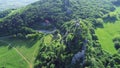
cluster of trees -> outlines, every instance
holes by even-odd
[[[74,14],[75,18],[76,16],[84,19],[89,18],[93,17],[91,18],[97,18],[102,17],[102,16],[110,11],[113,11],[115,9],[110,2],[108,2],[105,0],[100,1],[98,0],[94,1],[96,0],[90,0],[92,1],[86,0],[80,0],[82,1],[77,0],[72,2],[72,8],[74,12],[75,10]],[[77,3],[79,4],[76,4]],[[103,4],[105,5],[102,5]]]
[[[112,3],[117,6],[120,6],[120,0],[113,0],[113,2]]]
[[[82,48],[84,43],[86,44],[88,43],[83,41],[86,39],[86,36],[83,35],[88,34],[87,32],[87,28],[85,24],[81,22],[80,24],[79,20],[77,24],[75,21],[70,21],[72,22],[67,22],[62,25],[61,28],[62,29],[59,34],[59,31],[55,32],[56,33],[51,36],[52,38],[51,43],[47,44],[43,43],[45,42],[41,43],[40,47],[41,45],[40,50],[38,56],[35,63],[35,65],[36,63],[35,68],[39,67],[56,68],[68,68],[75,67],[76,63],[75,65],[70,63],[72,63],[72,58],[74,55],[75,54],[80,51],[81,51]],[[82,67],[81,65],[77,65],[76,68],[77,66],[80,67],[78,66]],[[56,36],[56,35],[59,37],[58,39]],[[82,61],[80,61],[78,62],[82,63]],[[41,48],[42,47],[44,48]]]
[[[109,68],[114,67],[119,68],[119,55],[117,55],[117,54],[113,56],[110,54],[102,50],[101,46],[98,41],[98,39],[95,34],[94,29],[90,24],[88,21],[80,19],[77,22],[73,20],[65,23],[61,26],[61,30],[56,32],[54,33],[56,34],[51,34],[49,35],[52,39],[50,43],[46,43],[44,39],[47,36],[43,36],[43,41],[41,41],[40,49],[37,57],[35,63],[35,68],[41,67],[52,68],[77,68],[81,67],[85,68],[86,67],[91,68],[95,68],[99,67],[104,68]],[[61,36],[58,38],[55,37],[59,35]]]
[[[94,20],[94,25],[99,27],[103,27],[103,22],[108,19],[113,21],[117,20],[117,19],[116,15],[112,14],[108,14],[108,15],[105,13],[109,13],[109,12],[114,10],[114,8],[110,6],[112,4],[110,4],[106,6],[99,5],[97,2],[100,2],[98,1],[94,1],[95,5],[94,6],[97,4],[98,6],[97,8],[96,7],[94,8],[91,4],[89,7],[85,4],[91,2],[86,0],[85,1],[81,1],[75,0],[77,1],[72,1],[68,4],[70,4],[70,6],[66,6],[72,9],[71,11],[75,10],[73,11],[76,11],[71,13],[70,19],[75,18],[77,19],[73,20],[62,23],[62,26],[60,23],[56,25],[60,28],[57,28],[60,30],[60,34],[62,38],[61,40],[60,38],[58,42],[57,40],[59,39],[53,38],[51,42],[51,43],[47,45],[44,42],[40,45],[46,48],[44,48],[40,49],[40,51],[36,60],[35,65],[36,63],[35,68],[39,67],[54,68],[80,68],[78,67],[85,68],[85,67],[92,68],[99,68],[97,67],[104,68],[110,68],[114,67],[118,68],[120,67],[119,65],[120,61],[119,59],[119,55],[113,55],[113,56],[105,51],[103,51],[100,44],[99,44],[97,36],[95,34],[94,29],[89,21],[93,22]],[[87,9],[91,7],[93,8],[90,10]],[[99,10],[95,11],[93,9],[97,9],[98,8]],[[92,17],[93,18],[92,20],[88,17]],[[54,33],[52,36],[53,37],[55,37]],[[104,17],[104,14],[106,14],[106,17]],[[73,64],[73,62],[75,56],[75,60]],[[100,6],[102,8],[100,9],[99,8]],[[97,15],[96,12],[99,12]],[[79,5],[77,4],[75,3],[79,3]],[[60,18],[60,20],[64,20],[62,19]],[[81,20],[83,19],[87,19],[85,20]],[[93,0],[91,0],[92,3]],[[93,14],[92,11],[92,9],[93,10]],[[78,19],[81,18],[83,18],[82,19]],[[84,6],[85,8],[82,7]],[[56,48],[54,47],[57,46]],[[105,2],[104,0],[103,2]],[[59,23],[59,20],[58,21]],[[61,46],[58,46],[59,45]]]
[[[92,22],[94,27],[103,27],[103,23],[107,22],[111,22],[112,23],[119,19],[120,17],[119,13],[111,12],[109,13],[108,13],[99,18],[97,18],[87,19],[90,20]]]
[[[13,9],[8,9],[10,10],[0,11],[0,18],[3,18],[7,16]]]
[[[60,43],[60,38],[53,38],[56,37],[51,34],[47,34],[49,35],[43,35],[45,36],[41,38],[41,42],[39,52],[35,62],[35,66],[33,67],[37,68],[41,67],[39,68],[45,68],[43,67],[48,68],[57,68],[64,67],[64,63],[65,55],[64,57],[65,48],[66,46],[64,44]],[[51,38],[50,42],[49,43],[45,41],[48,41],[44,39],[46,38],[50,39]],[[60,34],[55,34],[58,35]]]
[[[98,18],[93,21],[95,23],[93,23],[95,27],[103,27],[104,20],[102,18]]]
[[[112,22],[116,22],[114,21],[118,20],[118,14],[113,12],[112,14],[112,12],[103,16],[103,20],[106,22],[107,21]]]

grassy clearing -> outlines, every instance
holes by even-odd
[[[7,45],[6,47],[2,46],[4,47],[0,47],[0,68],[4,67],[7,68],[28,68],[28,66],[26,62],[20,57],[22,56],[18,56],[20,55],[13,49],[9,50],[8,49]]]
[[[96,35],[98,36],[99,40],[99,41],[101,44],[103,49],[111,53],[111,54],[115,54],[117,52],[115,48],[114,49],[114,44],[112,40],[113,39],[115,35],[120,34],[120,21],[116,21],[115,23],[108,23],[104,24],[104,28],[100,28],[96,29]]]
[[[44,37],[44,43],[48,45],[50,44],[52,39],[52,35],[48,35]]]
[[[13,49],[14,48],[8,49],[8,44],[0,42],[0,68],[2,67],[9,68],[30,68],[27,62]],[[32,65],[33,66],[35,58],[36,58],[38,51],[40,43],[39,41],[41,40],[35,41],[31,40],[27,41],[18,39],[7,40],[3,39],[9,43],[11,43],[12,47],[13,46],[26,58]]]
[[[120,20],[117,21],[112,23],[110,23],[108,22],[104,24],[104,28],[97,28],[95,32],[96,32],[96,34],[98,37],[99,41],[102,46],[102,48],[112,54],[118,53],[117,52],[115,48],[114,49],[114,44],[112,40],[116,34],[117,35],[120,34]],[[116,7],[116,10],[113,12],[110,13],[114,13],[119,14],[120,8],[120,7]]]

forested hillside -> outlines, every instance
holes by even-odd
[[[87,1],[87,2],[82,0],[80,1],[75,0],[77,1],[70,0],[72,1],[67,0],[63,1],[61,0],[57,0],[53,2],[53,0],[48,0],[50,1],[39,1],[28,6],[22,9],[17,10],[13,11],[5,17],[3,17],[0,21],[4,23],[1,23],[1,29],[4,29],[4,33],[9,32],[6,34],[12,33],[17,31],[19,31],[14,29],[18,29],[20,30],[23,26],[26,27],[26,26],[29,27],[33,27],[34,29],[34,26],[32,25],[36,24],[34,25],[38,24],[38,25],[44,22],[46,21],[44,20],[48,20],[51,24],[57,26],[57,27],[61,26],[58,24],[64,23],[64,21],[70,21],[71,19],[75,19],[75,20],[80,18],[82,19],[86,19],[94,21],[94,17],[98,18],[104,15],[104,14],[114,10],[115,8],[112,6],[109,5],[113,5],[108,2],[104,0],[102,1]],[[105,2],[109,3],[104,5],[106,6],[101,5],[102,3],[103,5]],[[14,27],[8,27],[12,25]],[[101,4],[97,4],[98,2]],[[0,31],[1,32],[3,30],[0,30]],[[89,5],[89,6],[87,5],[88,3]],[[97,24],[99,24],[98,22]],[[57,23],[58,22],[60,23]],[[5,26],[7,27],[4,27]]]
[[[118,6],[119,0],[69,0],[40,0],[38,1],[20,9],[15,9],[17,10],[11,9],[1,12],[0,13],[0,42],[2,47],[4,42],[5,41],[9,42],[7,43],[10,49],[13,49],[17,51],[26,62],[21,61],[24,65],[20,67],[24,68],[24,66],[28,67],[29,68],[119,68],[120,66],[120,57],[119,53],[120,43],[120,35],[118,35],[113,38],[111,38],[112,34],[110,37],[108,41],[105,37],[101,37],[105,34],[98,30],[101,29],[107,29],[106,24],[107,23],[115,23],[120,20],[119,6],[119,4]],[[112,41],[109,43],[113,43],[113,45],[111,44],[107,45],[102,42]],[[0,67],[6,68],[7,66],[7,62],[5,65]],[[106,48],[108,48],[115,51],[113,52],[108,52],[111,51]],[[107,32],[111,34],[115,33],[114,32],[114,29],[112,32]],[[18,41],[16,40],[23,40],[20,42],[15,42],[13,41]],[[25,50],[25,52],[21,50],[23,47]],[[12,47],[9,43],[13,42]],[[24,43],[20,45],[22,46],[17,46],[21,43]],[[15,65],[19,68],[19,64],[17,65],[18,64]],[[105,38],[104,41],[100,41],[104,38]],[[118,31],[120,30],[116,30],[116,32]],[[110,27],[113,29],[115,28]],[[26,43],[24,42],[27,41]],[[108,47],[113,47],[111,48]],[[9,67],[12,68],[14,67]]]

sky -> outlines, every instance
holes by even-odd
[[[21,7],[27,5],[36,1],[39,1],[37,0],[0,0],[0,11],[2,11],[6,9],[15,8]]]

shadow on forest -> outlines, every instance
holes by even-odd
[[[20,47],[24,46],[28,48],[32,47],[34,44],[35,46],[35,44],[37,41],[37,39],[25,39],[15,38],[9,37],[11,38],[0,39],[0,47],[3,46],[8,46],[8,49],[12,49],[12,47]]]
[[[104,19],[104,22],[115,23],[116,21],[116,19]]]
[[[111,2],[116,6],[120,6],[120,1],[118,0],[119,1]]]

